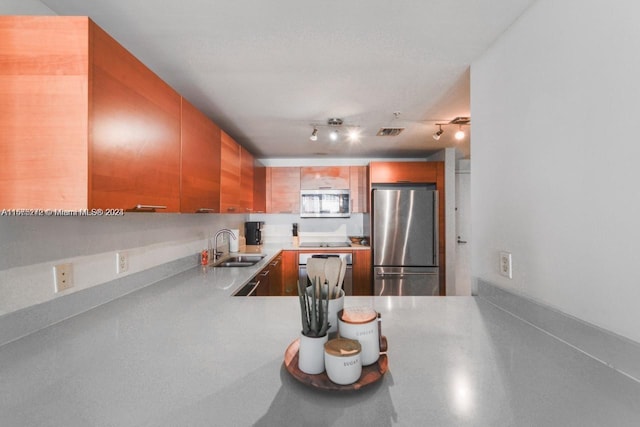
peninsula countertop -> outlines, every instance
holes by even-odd
[[[477,297],[346,297],[344,306],[371,305],[382,314],[382,329],[389,342],[389,370],[380,382],[353,393],[328,393],[299,384],[283,367],[284,350],[300,334],[299,305],[296,297],[230,297],[236,285],[223,280],[245,280],[237,274],[199,266],[0,347],[0,426],[297,426],[420,426],[559,426],[640,425],[640,384],[635,382]]]

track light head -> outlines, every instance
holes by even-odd
[[[329,136],[332,142],[333,141],[337,141],[339,136],[338,131],[337,129],[331,131]]]
[[[444,132],[442,128],[442,125],[438,124],[439,130],[433,134],[433,139],[437,141],[438,140],[439,140],[441,136]]]
[[[454,136],[456,140],[460,140],[464,139],[465,135],[465,133],[462,129],[461,124],[459,128],[459,129],[455,134]]]
[[[312,141],[317,141],[318,137],[318,131],[317,127],[314,127],[313,131],[309,139]]]

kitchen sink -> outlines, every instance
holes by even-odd
[[[266,255],[235,255],[221,260],[212,266],[215,267],[246,267],[254,265],[263,259]]]

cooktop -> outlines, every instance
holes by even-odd
[[[325,247],[329,248],[342,247],[350,247],[351,243],[346,241],[344,242],[303,242],[299,244],[299,247]]]

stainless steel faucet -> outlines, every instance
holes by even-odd
[[[223,228],[216,232],[214,239],[214,261],[216,261],[220,259],[224,253],[225,252],[219,251],[218,250],[218,237],[223,234],[225,233],[229,234],[229,236],[235,240],[237,238],[236,237],[230,229]],[[228,241],[229,251],[228,249],[227,253],[230,253],[230,238]]]

